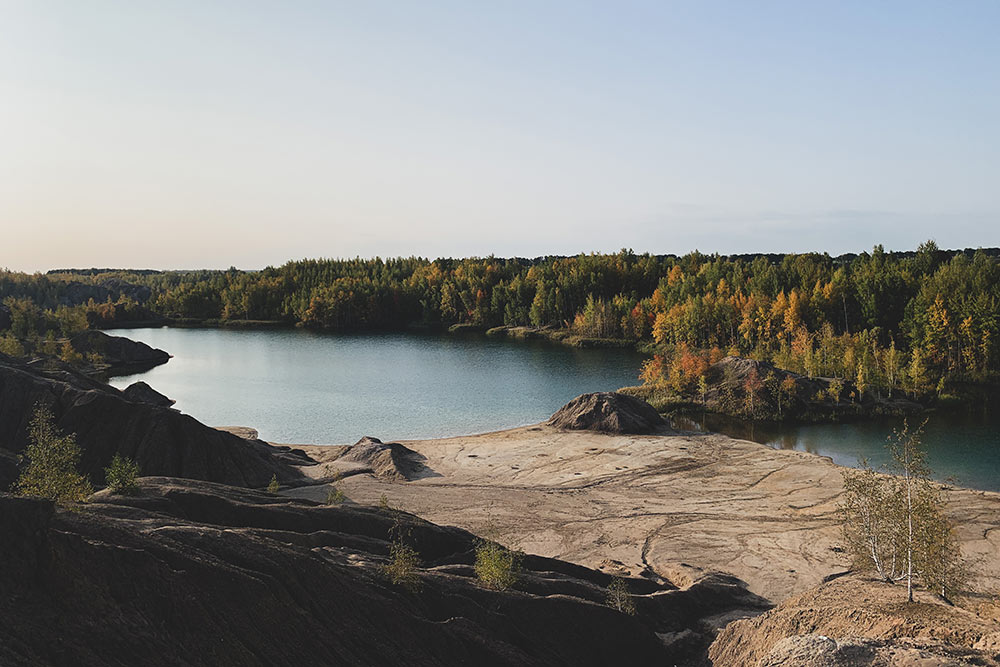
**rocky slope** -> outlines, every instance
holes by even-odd
[[[35,406],[41,404],[50,407],[62,432],[75,434],[82,449],[81,470],[94,484],[103,485],[104,469],[116,453],[136,460],[143,474],[176,476],[253,487],[265,486],[273,475],[283,482],[298,480],[301,474],[286,453],[259,441],[250,441],[206,426],[189,416],[163,406],[131,401],[116,389],[86,377],[66,365],[26,364],[0,354],[0,455],[0,490],[8,488],[16,471],[2,462],[23,450],[27,443],[27,426]]]
[[[458,529],[437,526],[403,513],[352,506],[328,506],[209,483],[163,478],[144,478],[139,495],[115,497],[101,492],[79,511],[56,510],[48,501],[0,496],[0,662],[5,665],[328,665],[443,664],[512,665],[698,664],[702,659],[712,618],[767,606],[731,578],[709,577],[682,589],[641,579],[627,580],[639,614],[630,616],[605,606],[609,575],[553,559],[526,556],[520,581],[508,592],[488,591],[473,576],[475,536]],[[387,561],[391,527],[398,522],[405,526],[422,561],[416,590],[390,584],[379,567]]]

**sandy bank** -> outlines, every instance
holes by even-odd
[[[618,569],[636,574],[648,569],[676,582],[689,567],[728,572],[748,582],[751,590],[776,602],[797,594],[846,569],[847,563],[838,547],[839,533],[836,512],[842,488],[841,469],[826,458],[802,452],[778,450],[717,434],[633,436],[561,431],[540,425],[493,433],[436,440],[402,441],[422,458],[423,470],[413,481],[389,481],[366,474],[349,475],[337,484],[352,502],[375,504],[383,493],[391,503],[434,522],[455,525],[479,533],[490,518],[526,551],[608,570]],[[1000,494],[953,488],[948,494],[951,513],[959,522],[965,553],[977,560],[978,583],[1000,589]],[[340,447],[299,446],[322,463],[305,470],[318,484],[288,491],[288,495],[325,500],[328,486],[322,482],[342,466],[332,461]]]

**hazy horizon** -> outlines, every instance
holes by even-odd
[[[224,2],[16,1],[0,6],[0,226],[4,232],[0,266],[27,271],[92,267],[257,269],[302,257],[484,256],[531,257],[633,249],[638,253],[864,252],[880,242],[888,249],[909,250],[931,237],[944,249],[1000,245],[1000,40],[1000,4],[990,2],[698,3],[468,3]]]
[[[481,255],[384,255],[325,256],[319,255],[288,258],[258,266],[237,266],[232,264],[224,266],[165,266],[161,267],[132,265],[114,266],[56,266],[27,270],[0,265],[0,270],[20,271],[27,273],[41,273],[62,271],[116,270],[125,271],[176,271],[225,270],[233,268],[243,271],[258,271],[270,267],[279,267],[291,262],[313,260],[349,261],[354,259],[369,260],[379,259],[386,260],[415,257],[432,261],[439,259],[457,260],[495,257],[502,260],[509,259],[540,260],[547,257],[573,257],[592,254],[616,254],[622,250],[631,250],[637,255],[674,255],[680,257],[697,251],[708,257],[717,254],[723,257],[739,255],[778,255],[815,253],[828,254],[832,257],[855,254],[870,253],[873,247],[839,253],[833,253],[818,249],[799,251],[765,250],[749,250],[730,253],[723,253],[695,247],[687,251],[659,253],[625,248],[614,251],[584,251],[573,253],[552,253],[544,255],[500,255],[496,253]],[[1000,247],[994,246],[977,245],[951,248],[939,245],[940,251],[955,252]],[[882,245],[885,253],[913,252],[917,251],[917,246],[909,248],[892,248]]]

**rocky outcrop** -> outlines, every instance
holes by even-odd
[[[27,444],[27,426],[35,406],[39,404],[50,407],[62,432],[75,434],[82,451],[80,469],[94,484],[103,485],[105,468],[116,453],[134,459],[143,473],[201,479],[242,486],[263,487],[274,476],[284,483],[293,483],[301,478],[300,470],[284,460],[286,454],[260,441],[253,442],[203,425],[192,417],[169,408],[128,400],[118,390],[89,378],[62,364],[48,370],[44,364],[24,364],[0,354],[0,445],[12,455],[21,452]],[[0,478],[0,489],[7,488],[11,480],[8,476]],[[0,463],[0,475],[7,468]]]
[[[763,615],[734,622],[725,627],[711,647],[709,656],[717,667],[761,665],[877,665],[898,664],[961,665],[965,664],[996,665],[997,650],[989,651],[990,641],[1000,629],[997,623],[960,608],[944,604],[929,594],[922,594],[914,604],[905,604],[905,589],[853,575],[826,583],[785,601]],[[918,662],[917,658],[926,658],[928,662]],[[890,662],[892,656],[902,661]]]
[[[75,335],[71,339],[71,344],[76,351],[84,354],[93,353],[99,354],[108,366],[105,372],[109,375],[121,375],[139,372],[167,362],[170,356],[166,351],[153,348],[146,344],[123,337],[109,335],[101,331],[87,330]]]
[[[569,402],[559,410],[547,421],[547,425],[562,429],[593,431],[618,434],[647,434],[657,432],[665,426],[665,421],[653,407],[641,399],[615,392],[601,392],[581,395]]]
[[[500,593],[480,586],[472,569],[476,537],[462,530],[430,524],[408,514],[349,505],[329,506],[204,482],[143,477],[138,496],[95,495],[84,511],[57,510],[49,502],[0,495],[0,630],[0,665],[193,665],[541,665],[696,664],[702,661],[707,619],[761,603],[743,588],[710,583],[681,591],[643,579],[624,580],[639,612],[633,617],[606,606],[609,575],[558,560],[526,555],[520,578],[513,588]],[[394,586],[381,571],[399,525],[421,558],[414,587]]]
[[[810,377],[779,368],[772,363],[734,356],[727,356],[709,367],[705,373],[705,392],[692,385],[675,394],[674,390],[653,386],[629,387],[625,389],[630,395],[648,398],[664,411],[694,408],[740,418],[751,418],[759,420],[788,420],[806,422],[821,422],[856,417],[914,414],[924,409],[921,405],[896,395],[892,398],[870,390],[860,391],[854,382],[834,378]]]
[[[138,381],[125,388],[122,392],[123,397],[130,401],[143,403],[163,407],[169,407],[173,405],[175,401],[157,391],[143,381]]]

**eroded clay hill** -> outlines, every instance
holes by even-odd
[[[302,477],[285,452],[259,441],[251,441],[205,426],[192,417],[165,406],[150,403],[148,397],[128,396],[114,388],[85,376],[66,365],[49,361],[44,363],[22,363],[0,353],[0,490],[7,489],[17,476],[14,456],[26,447],[29,421],[36,406],[43,405],[51,410],[60,429],[65,433],[74,433],[83,452],[79,468],[94,484],[102,485],[104,469],[116,453],[134,459],[144,474],[173,476],[207,480],[242,486],[259,487],[265,486],[274,474],[280,481],[291,482]]]
[[[538,665],[699,664],[706,652],[711,618],[760,612],[769,605],[730,577],[708,577],[683,589],[644,579],[626,580],[639,614],[631,616],[606,606],[609,575],[554,559],[526,555],[520,580],[507,592],[488,590],[477,581],[473,570],[475,537],[461,529],[438,526],[401,512],[348,505],[331,506],[210,483],[166,478],[144,478],[137,496],[110,496],[102,491],[79,511],[58,510],[47,501],[0,495],[0,664],[7,666],[140,664],[145,665]],[[388,557],[393,525],[403,525],[422,561],[416,590],[392,584],[380,570]]]

